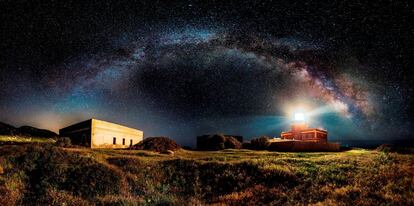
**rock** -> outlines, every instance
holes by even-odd
[[[174,151],[170,150],[166,150],[160,153],[165,154],[167,154],[173,156],[175,154]]]

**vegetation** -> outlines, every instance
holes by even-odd
[[[71,139],[68,137],[61,137],[57,138],[57,139],[55,143],[56,146],[63,147],[70,147],[71,145]]]
[[[56,141],[52,138],[35,137],[27,136],[20,136],[4,135],[0,135],[0,145],[14,143],[12,144],[21,143],[53,143]]]
[[[169,150],[172,151],[174,151],[180,148],[180,147],[175,141],[170,139],[166,137],[149,137],[147,138],[146,138],[141,142],[131,147],[131,149],[146,150],[154,151],[159,152],[165,152]]]
[[[414,154],[414,147],[406,146],[395,146],[388,144],[384,144],[375,149],[378,151],[387,152],[395,152],[403,154]]]
[[[270,142],[269,141],[270,137],[264,136],[261,137],[252,139],[250,142],[249,148],[247,149],[262,150],[266,150],[270,146]]]
[[[84,148],[68,148],[56,147],[48,144],[0,145],[0,205],[18,205],[22,204],[47,205],[198,205],[210,204],[223,205],[301,205],[305,204],[324,205],[414,205],[414,155],[374,150],[353,149],[345,152],[317,153],[300,153],[257,151],[242,149],[229,149],[218,151],[191,151],[180,149],[172,156],[150,151],[136,150],[95,150]]]
[[[198,137],[198,144],[197,149],[202,150],[213,151],[217,150],[230,149],[241,149],[242,147],[242,143],[241,143],[235,138],[231,136],[226,136],[222,134],[216,134],[214,135],[207,135]]]

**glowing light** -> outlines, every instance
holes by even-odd
[[[294,115],[294,120],[299,121],[304,121],[305,119],[305,114],[302,112],[296,112]]]

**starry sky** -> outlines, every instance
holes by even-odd
[[[291,125],[291,112],[298,108],[305,109],[309,124],[314,127],[328,129],[331,141],[367,140],[384,141],[400,139],[412,139],[413,125],[413,63],[413,26],[408,22],[414,13],[409,1],[382,1],[378,3],[357,1],[174,1],[46,1],[39,3],[24,1],[2,1],[0,31],[0,121],[18,126],[31,125],[55,131],[70,124],[93,117],[141,129],[146,136],[169,136],[184,145],[194,145],[196,135],[216,133],[241,135],[248,139],[262,135],[277,136]]]

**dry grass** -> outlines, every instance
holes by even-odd
[[[180,150],[176,151],[174,156],[139,150],[115,150],[101,149],[97,150],[77,148],[64,148],[24,145],[16,146],[9,145],[0,147],[0,167],[3,171],[0,175],[0,199],[8,198],[4,205],[25,204],[29,199],[41,204],[50,204],[89,205],[94,204],[117,205],[272,205],[390,205],[414,205],[414,155],[358,149],[342,152],[294,153],[242,150],[228,150],[207,152]],[[40,184],[44,193],[34,190],[33,182],[39,181],[37,177],[42,177]],[[93,172],[97,166],[101,167],[99,176]],[[75,171],[86,171],[81,174]],[[75,173],[77,178],[72,178]],[[75,191],[75,186],[80,188]]]
[[[26,143],[54,143],[55,141],[54,139],[48,138],[44,138],[25,136],[16,136],[4,135],[0,135],[0,143],[3,142],[9,142]]]

